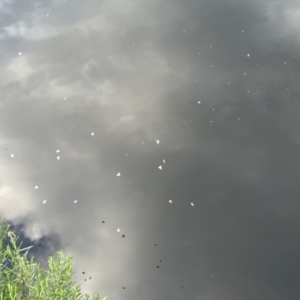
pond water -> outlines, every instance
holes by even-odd
[[[0,216],[13,227],[24,242],[23,246],[35,245],[30,254],[43,264],[60,250],[73,256],[76,280],[87,294],[97,292],[114,300],[190,299],[195,300],[298,299],[300,274],[299,191],[300,160],[299,19],[300,6],[294,1],[199,0],[165,1],[127,0],[86,0],[0,0],[0,166]]]

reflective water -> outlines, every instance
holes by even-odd
[[[57,0],[0,0],[0,162],[1,166],[0,215],[14,226],[27,245],[34,244],[33,255],[42,262],[61,249],[67,254],[73,254],[77,280],[85,293],[97,292],[114,300],[191,299],[199,300],[298,299],[300,274],[299,193],[300,124],[299,79],[299,6],[295,1],[195,0],[170,1],[120,0],[101,1]]]

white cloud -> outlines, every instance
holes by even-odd
[[[7,65],[1,68],[0,73],[0,86],[5,86],[9,84],[10,83],[18,81],[21,82],[22,80],[22,84],[25,84],[27,79],[34,73],[34,68],[31,63],[26,57],[26,55],[18,55],[18,53],[16,53],[16,57],[10,61]]]

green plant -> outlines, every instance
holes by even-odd
[[[58,259],[56,260],[49,256],[48,262],[49,270],[42,269],[38,263],[35,263],[33,258],[29,261],[27,258],[28,251],[32,246],[20,250],[21,242],[19,248],[16,244],[18,239],[13,231],[9,230],[10,225],[4,225],[0,218],[0,300],[89,300],[89,294],[82,295],[80,286],[73,281],[74,272],[72,265],[73,255],[64,256],[62,251],[58,251]],[[93,300],[100,300],[100,295],[96,292],[93,296]],[[4,239],[8,237],[11,243],[4,247]],[[109,300],[106,296],[102,300]],[[26,250],[22,256],[21,253]]]

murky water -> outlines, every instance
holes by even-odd
[[[300,143],[299,60],[299,5],[294,1],[189,1],[136,1],[54,0],[48,1],[0,0],[0,176],[0,216],[12,224],[27,245],[34,244],[33,254],[41,263],[61,249],[67,254],[73,254],[77,281],[87,293],[99,292],[113,300],[192,299],[199,300],[298,299],[299,291],[299,174]]]

